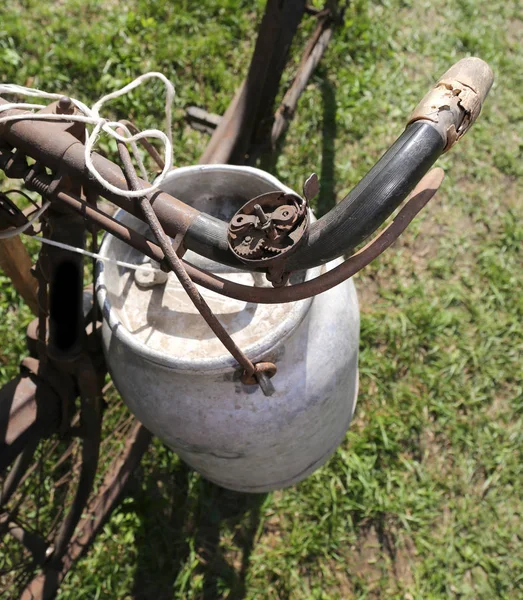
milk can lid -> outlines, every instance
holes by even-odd
[[[98,300],[103,310],[105,320],[115,335],[136,353],[151,361],[179,370],[219,370],[235,368],[236,363],[198,312],[173,273],[169,273],[166,282],[145,289],[133,270],[110,263],[99,264],[96,284]],[[278,346],[302,321],[310,307],[311,299],[285,304],[255,304],[225,297],[212,291],[199,287],[200,292],[214,313],[239,347],[253,360],[259,360],[276,351]],[[237,270],[203,259],[205,268],[218,272],[219,276],[244,285],[270,287],[269,283],[263,274]],[[106,236],[102,245],[101,254],[112,259],[138,264],[148,260],[140,253],[112,236]],[[153,239],[145,224],[126,212],[120,210],[115,218]],[[203,260],[189,250],[183,258],[193,265]],[[303,280],[317,274],[310,271],[306,274],[297,275]]]

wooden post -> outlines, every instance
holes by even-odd
[[[35,315],[38,311],[37,293],[38,283],[31,273],[32,263],[31,259],[19,236],[13,238],[0,240],[0,267],[11,280],[14,287],[23,298]]]
[[[270,138],[275,100],[292,41],[305,10],[305,0],[268,0],[257,39],[253,56],[246,79],[237,91],[229,107],[223,116],[201,158],[199,163],[224,163],[241,164],[245,163],[247,153],[252,143],[260,141],[260,136]]]
[[[306,87],[309,80],[316,67],[320,61],[333,35],[334,22],[331,13],[328,11],[325,17],[321,18],[313,35],[304,52],[299,68],[292,84],[285,94],[280,106],[276,113],[272,129],[271,140],[272,147],[275,147],[278,140],[288,127],[293,117],[300,97]]]

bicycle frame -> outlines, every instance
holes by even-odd
[[[83,259],[56,248],[42,248],[37,267],[38,290],[36,294],[28,269],[14,271],[13,281],[38,311],[38,318],[30,327],[27,343],[33,358],[23,364],[21,376],[0,390],[2,466],[14,465],[2,491],[2,505],[6,504],[27,470],[39,440],[56,433],[73,432],[82,439],[82,470],[74,502],[54,541],[40,539],[31,547],[44,572],[29,584],[22,597],[51,598],[75,559],[85,550],[116,503],[122,487],[147,448],[151,435],[136,422],[127,439],[125,452],[115,463],[110,477],[91,506],[90,518],[80,518],[89,500],[98,461],[105,367],[98,339],[99,316],[94,302],[86,315],[83,305]],[[491,70],[477,58],[448,71],[412,114],[405,132],[368,175],[341,204],[310,228],[303,245],[277,268],[285,274],[323,263],[354,248],[369,236],[413,189],[415,194],[385,233],[320,282],[271,288],[245,288],[186,264],[186,270],[194,282],[224,294],[252,302],[285,302],[315,295],[358,271],[390,245],[437,190],[443,176],[439,171],[422,180],[439,155],[450,148],[474,122],[492,82]],[[139,218],[143,218],[139,201],[107,192],[90,177],[85,165],[83,130],[71,124],[21,121],[0,127],[0,166],[9,177],[24,179],[26,186],[52,202],[46,218],[46,232],[52,240],[84,249],[86,233],[104,229],[166,266],[161,247],[120,223],[96,205],[99,194]],[[298,75],[274,116],[273,106],[292,39],[306,10],[304,0],[268,0],[248,75],[216,128],[200,163],[242,163],[255,158],[263,150],[273,146],[286,127],[307,80],[329,42],[338,16],[332,8],[318,14],[318,25],[306,49]],[[233,254],[227,242],[227,226],[160,191],[151,198],[155,214],[167,234],[184,247],[222,263],[245,269],[250,268]],[[129,188],[125,176],[117,165],[96,154],[92,162],[107,181],[124,190]],[[74,431],[75,400],[79,394],[83,432]],[[28,546],[30,537],[18,529],[11,528]],[[0,519],[8,530],[11,521],[7,511]],[[37,161],[29,169],[25,157]],[[0,210],[0,226],[13,225],[4,221]],[[57,111],[56,103],[44,110]]]

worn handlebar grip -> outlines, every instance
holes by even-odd
[[[493,75],[489,66],[479,58],[467,58],[458,62],[445,73],[412,113],[405,131],[352,191],[335,207],[311,226],[307,241],[290,257],[286,267],[291,271],[317,266],[352,250],[372,234],[400,204],[443,152],[449,149],[471,126],[479,114],[483,102],[493,82]],[[85,166],[84,148],[81,143],[68,132],[62,131],[57,135],[56,124],[29,121],[1,125],[3,138],[16,148],[56,172],[62,169],[91,187],[96,185]],[[154,208],[168,235],[184,233],[186,247],[204,256],[223,263],[245,268],[229,250],[227,239],[227,225],[214,217],[199,212],[165,193],[155,193]],[[94,155],[98,170],[107,179],[125,190],[126,183],[121,170],[109,161]],[[141,215],[137,200],[112,195],[99,190],[118,205],[137,216]],[[10,109],[9,114],[22,112]],[[8,103],[0,98],[0,105]]]
[[[481,59],[473,57],[460,60],[445,73],[417,106],[409,119],[406,129],[396,142],[351,192],[326,215],[312,225],[307,244],[288,260],[291,268],[303,268],[323,262],[350,251],[370,236],[394,211],[442,153],[449,150],[467,131],[479,115],[482,104],[492,85],[494,77],[490,67]]]
[[[421,120],[431,121],[438,128],[445,141],[445,151],[447,151],[465,134],[475,121],[480,113],[482,105],[494,81],[494,75],[488,64],[480,58],[474,57],[461,59],[455,64],[440,78],[436,84],[425,96],[414,110],[409,119],[409,124]]]

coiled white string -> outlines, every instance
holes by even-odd
[[[11,109],[42,109],[43,105],[28,103],[11,103],[0,106],[0,124],[10,122],[22,120],[50,120],[72,122],[79,122],[94,126],[91,133],[87,132],[84,157],[87,168],[94,178],[107,190],[115,194],[130,198],[140,197],[159,188],[173,165],[172,130],[172,107],[175,91],[173,84],[162,74],[157,72],[149,72],[140,76],[130,83],[117,91],[105,95],[90,108],[78,99],[70,98],[74,105],[83,114],[77,115],[24,113],[26,114],[1,116],[1,113]],[[120,189],[104,179],[94,166],[92,159],[92,152],[102,130],[116,140],[129,144],[137,161],[143,177],[147,179],[145,169],[137,148],[136,142],[145,137],[160,139],[164,146],[164,161],[165,165],[161,173],[149,187],[133,191]],[[161,80],[166,87],[165,108],[166,132],[156,129],[145,130],[132,136],[129,130],[123,124],[105,119],[100,114],[102,107],[109,101],[122,96],[141,85],[147,80],[156,78]],[[55,100],[61,99],[64,94],[56,94],[14,84],[0,84],[0,95],[11,94]],[[117,133],[116,128],[121,128],[125,133],[125,137]]]
[[[140,76],[124,87],[104,96],[91,107],[76,99],[71,98],[72,103],[82,114],[37,114],[30,112],[18,115],[1,116],[2,112],[13,109],[41,110],[43,105],[24,102],[16,102],[0,105],[0,124],[24,120],[35,120],[77,122],[95,126],[91,133],[86,130],[85,161],[88,170],[105,189],[121,196],[130,197],[140,197],[159,188],[173,164],[172,131],[172,108],[175,91],[173,84],[162,74],[157,72],[149,72]],[[149,187],[134,191],[120,189],[104,179],[94,166],[92,159],[92,152],[102,130],[116,140],[130,145],[143,177],[147,181],[147,174],[136,144],[138,140],[146,137],[160,139],[164,146],[164,167],[161,173]],[[107,120],[100,115],[101,108],[109,101],[122,96],[141,85],[146,81],[155,78],[160,79],[166,87],[165,110],[166,132],[156,129],[148,129],[133,135],[124,124]],[[34,236],[35,240],[106,262],[114,263],[120,266],[136,270],[154,270],[151,266],[139,265],[111,259],[88,251],[44,238]],[[0,95],[11,94],[54,100],[60,100],[64,94],[57,94],[14,84],[0,84]],[[0,231],[0,239],[8,239],[24,233],[47,209],[51,203],[47,201],[32,216],[28,222],[21,227]],[[125,137],[116,132],[117,127],[125,132]]]

